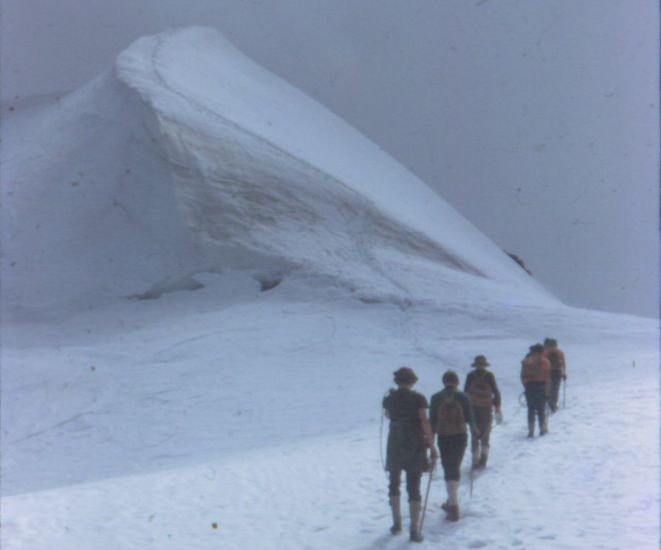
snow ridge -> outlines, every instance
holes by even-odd
[[[3,159],[7,221],[3,220],[4,266],[11,276],[5,292],[6,314],[18,318],[80,310],[123,298],[150,294],[154,288],[195,287],[190,278],[202,272],[251,269],[276,278],[295,272],[322,275],[359,294],[398,302],[425,297],[413,296],[421,270],[410,268],[412,262],[424,262],[426,286],[439,288],[453,284],[453,272],[466,274],[465,285],[481,287],[479,279],[517,288],[522,300],[546,300],[544,291],[495,246],[418,179],[328,110],[240,54],[214,29],[195,27],[140,39],[118,57],[114,73],[108,73],[29,121],[29,133],[40,136],[37,148],[15,141]],[[35,196],[47,197],[48,201],[35,206]]]

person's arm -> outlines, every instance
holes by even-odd
[[[550,392],[551,380],[551,368],[549,360],[544,357],[541,358],[542,364],[542,371],[544,375],[545,388],[545,392],[548,397]]]
[[[436,395],[432,395],[431,402],[429,412],[429,420],[430,426],[432,433],[436,433],[437,429],[437,416],[438,400]]]
[[[490,372],[490,381],[492,389],[493,395],[493,403],[496,410],[500,410],[501,404],[501,396],[494,374]]]
[[[492,388],[493,396],[493,403],[495,411],[495,415],[496,423],[500,425],[503,421],[503,418],[501,408],[501,396],[496,380],[494,373],[490,373],[490,380]]]
[[[558,351],[561,368],[561,375],[563,379],[566,379],[567,375],[566,374],[566,361],[565,356],[563,351],[559,350]]]
[[[521,382],[524,387],[525,388],[527,380],[526,378],[525,371],[525,361],[522,361],[521,364],[521,369],[520,376]]]
[[[471,432],[475,432],[477,428],[474,421],[474,417],[472,407],[469,399],[465,394],[461,393],[459,395],[463,410],[466,423],[469,425]]]
[[[418,409],[424,437],[427,444],[431,451],[432,460],[435,461],[438,459],[438,453],[435,447],[433,438],[433,434],[429,420],[427,416],[427,411],[425,407]]]
[[[424,437],[427,444],[430,448],[434,445],[432,432],[428,417],[426,408],[419,408],[419,415],[421,422]]]
[[[466,378],[464,388],[464,393],[468,393],[472,381],[473,375],[472,377],[473,373],[471,371]]]

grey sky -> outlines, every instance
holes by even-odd
[[[2,0],[2,101],[72,89],[104,70],[133,39],[174,26],[203,23],[215,26],[250,56],[330,107],[420,176],[500,246],[523,257],[537,278],[564,300],[574,305],[654,316],[658,311],[659,294],[658,193],[659,110],[658,105],[658,4],[651,0],[234,0],[57,0]]]

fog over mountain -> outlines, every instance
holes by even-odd
[[[508,0],[385,2],[374,0],[353,2],[226,0],[114,2],[88,1],[4,0],[2,6],[2,93],[5,118],[11,101],[75,88],[104,70],[124,47],[135,38],[173,26],[200,23],[214,25],[247,54],[339,114],[412,170],[504,249],[522,257],[535,276],[566,302],[580,306],[654,316],[658,310],[659,249],[658,242],[658,7],[656,2],[616,0],[561,0],[544,3]]]

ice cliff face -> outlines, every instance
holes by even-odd
[[[70,312],[129,297],[157,297],[163,291],[196,288],[196,272],[242,269],[273,279],[296,272],[319,276],[371,299],[417,300],[431,293],[450,294],[467,287],[499,289],[531,300],[544,299],[544,292],[500,250],[412,174],[328,110],[237,52],[217,31],[205,28],[191,28],[140,39],[119,56],[114,69],[61,101],[55,106],[5,123],[13,138],[3,146],[3,295],[5,315],[19,317]]]

